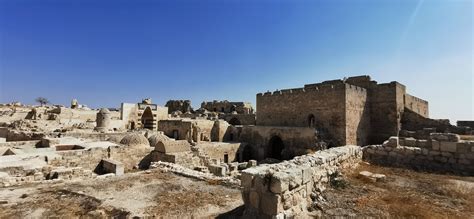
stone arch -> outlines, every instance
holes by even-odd
[[[229,125],[230,124],[235,126],[236,125],[241,125],[241,122],[238,118],[234,117],[229,121]]]
[[[315,116],[313,114],[309,114],[307,118],[307,121],[308,127],[313,128],[315,128],[316,124]]]
[[[284,148],[284,144],[282,139],[277,135],[275,135],[269,140],[268,147],[268,157],[281,160],[282,158],[282,152]]]
[[[141,121],[143,125],[143,128],[149,129],[153,129],[154,123],[154,119],[152,111],[150,107],[147,107],[144,111],[142,117],[141,116]]]

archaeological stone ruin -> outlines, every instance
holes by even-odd
[[[69,182],[79,183],[94,179],[122,177],[136,173],[157,170],[173,173],[177,176],[240,189],[243,204],[241,218],[304,218],[314,214],[325,190],[338,174],[347,169],[353,169],[361,163],[441,174],[453,174],[461,176],[474,176],[474,154],[473,121],[459,121],[454,126],[449,120],[429,118],[429,102],[408,93],[409,88],[398,82],[378,83],[366,75],[303,85],[298,88],[284,89],[256,94],[256,108],[249,102],[237,102],[225,100],[203,101],[197,109],[193,108],[190,100],[168,100],[164,107],[147,98],[135,103],[117,103],[118,108],[106,108],[92,109],[73,99],[69,107],[58,105],[33,106],[14,103],[0,105],[0,186],[13,189],[28,185]]]

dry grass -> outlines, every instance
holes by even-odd
[[[460,135],[461,140],[474,141],[474,135]]]
[[[422,173],[404,169],[375,166],[362,163],[359,167],[350,172],[346,172],[346,179],[349,183],[349,187],[341,191],[333,190],[329,191],[331,196],[329,200],[333,197],[340,200],[335,200],[332,207],[344,208],[348,211],[359,216],[384,217],[409,218],[471,218],[474,214],[474,178],[445,175]],[[385,174],[387,178],[385,182],[374,182],[358,176],[358,172],[366,170],[375,173]],[[353,205],[349,204],[341,207],[340,203],[353,203]]]

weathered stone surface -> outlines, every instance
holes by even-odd
[[[455,142],[440,142],[440,151],[453,152],[457,152],[457,143]]]

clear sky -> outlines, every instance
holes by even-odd
[[[109,0],[0,0],[0,102],[20,101],[31,104],[37,96],[47,97],[52,103],[68,105],[73,98],[91,107],[118,107],[121,102],[139,102],[142,98],[151,97],[155,103],[162,105],[169,99],[190,99],[195,107],[205,100],[255,101],[256,93],[286,88],[301,87],[305,84],[357,75],[369,74],[379,82],[398,81],[406,85],[409,93],[429,101],[431,118],[474,119],[473,82],[473,4],[471,0],[270,0]]]

